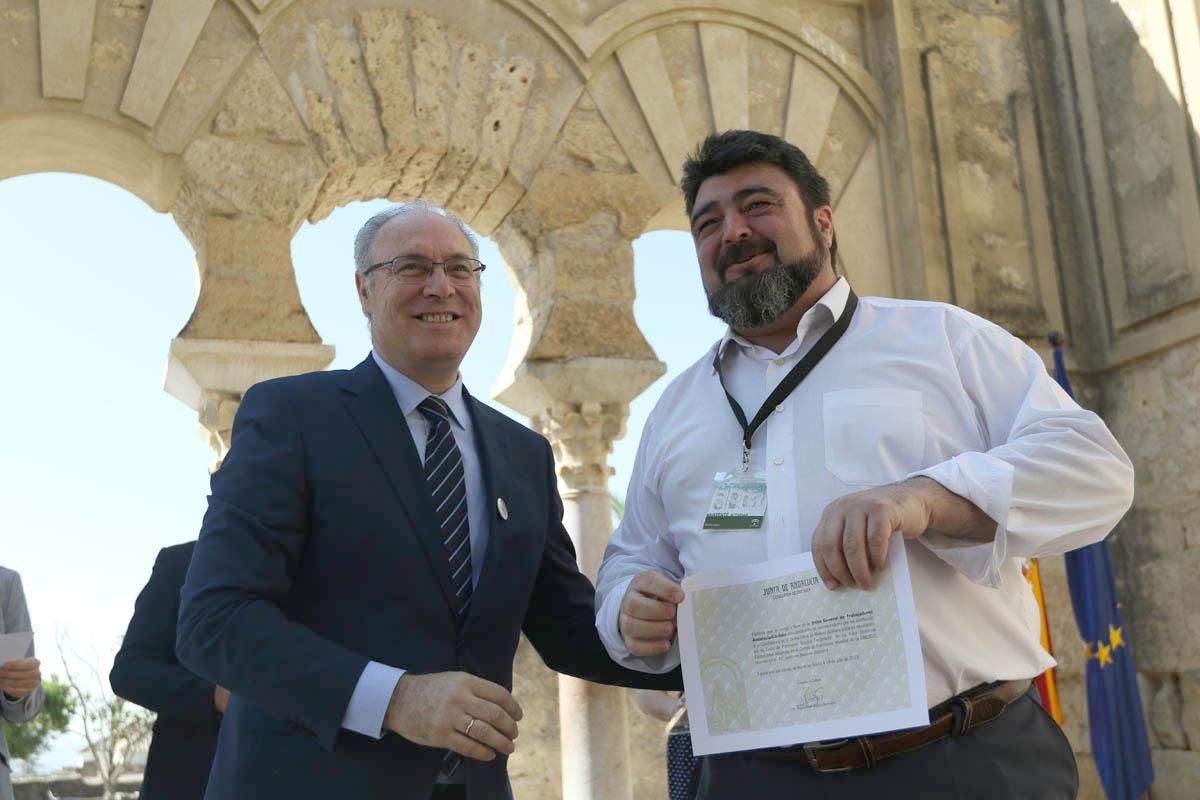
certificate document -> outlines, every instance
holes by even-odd
[[[903,538],[895,535],[889,543],[889,564],[876,575],[873,589],[841,588],[829,592],[819,578],[810,554],[689,576],[682,583],[687,598],[678,608],[678,636],[693,749],[697,755],[793,745],[929,724],[923,665]]]

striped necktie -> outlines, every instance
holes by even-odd
[[[419,404],[418,409],[428,421],[428,432],[425,450],[424,469],[436,518],[440,526],[454,600],[453,606],[460,626],[464,620],[472,596],[472,574],[466,486],[461,453],[452,434],[449,408],[440,397],[431,395]]]
[[[470,604],[472,592],[472,573],[465,477],[461,453],[452,434],[448,405],[439,397],[430,394],[417,408],[427,420],[428,430],[425,450],[424,467],[436,519],[440,525],[458,624],[460,628]],[[454,751],[447,751],[442,759],[441,774],[451,777],[461,764],[463,757]]]

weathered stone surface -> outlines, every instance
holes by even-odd
[[[184,155],[184,163],[193,176],[203,176],[203,185],[197,177],[195,185],[202,189],[213,206],[259,216],[288,225],[295,224],[307,214],[326,173],[326,167],[308,146],[276,143],[259,139],[207,136],[194,140]]]
[[[529,99],[535,68],[533,64],[516,60],[498,60],[492,63],[479,136],[478,157],[448,203],[448,208],[468,220],[473,219],[501,183],[521,129],[521,117]]]
[[[1163,75],[1156,60],[1169,55],[1146,47],[1162,37],[1170,23],[1166,7],[1149,4],[1103,4],[1086,9],[1086,24],[1092,52],[1093,80],[1103,89],[1096,94],[1110,178],[1120,209],[1118,223],[1128,302],[1132,313],[1139,319],[1177,304],[1180,295],[1193,295],[1196,290],[1196,266],[1186,269],[1189,260],[1185,246],[1182,192],[1194,192],[1194,181],[1187,181],[1179,170],[1171,134],[1178,123],[1179,105],[1173,96],[1175,74]],[[1124,5],[1141,6],[1130,13]],[[1154,229],[1153,237],[1142,233]]]
[[[372,9],[358,14],[357,27],[366,67],[380,110],[380,120],[386,136],[389,151],[395,152],[407,147],[415,149],[417,133],[413,107],[413,90],[411,82],[409,58],[396,56],[407,51],[408,44],[406,24],[401,11],[394,9]]]
[[[608,126],[603,119],[589,95],[585,93],[564,124],[555,148],[547,159],[547,166],[572,166],[604,172],[629,173],[632,168]]]
[[[330,81],[344,132],[352,150],[358,159],[365,161],[383,156],[386,151],[375,100],[362,63],[362,54],[353,36],[354,30],[338,27],[325,19],[315,25],[326,73]]]
[[[634,297],[634,288],[631,281],[610,281],[610,275],[622,273],[630,262],[625,252],[613,248],[613,242],[618,236],[615,217],[597,214],[586,222],[550,232],[542,241],[554,258],[554,283],[552,291],[558,296],[572,296],[631,303]]]
[[[447,120],[448,136],[447,151],[423,192],[430,201],[443,206],[460,184],[477,157],[480,141],[479,119],[481,114],[481,105],[488,80],[487,54],[482,46],[464,41],[457,32],[449,41],[453,60],[447,94],[453,99],[449,107]]]
[[[637,236],[658,204],[641,177],[635,174],[617,175],[548,168],[538,173],[522,205],[528,218],[534,218],[539,228],[556,229],[585,221],[598,211],[617,215],[622,234],[632,240]]]
[[[414,77],[416,86],[415,99],[415,108],[418,132],[424,144],[435,151],[444,152],[448,143],[447,118],[448,93],[446,85],[452,67],[450,46],[447,40],[445,25],[439,20],[429,15],[414,12],[410,18],[410,36]]]
[[[748,82],[749,125],[750,129],[766,131],[781,135],[784,129],[793,62],[793,52],[761,36],[751,36],[748,52],[749,57]]]
[[[667,26],[660,29],[657,33],[683,123],[687,142],[697,143],[713,129],[713,110],[708,90],[707,73],[700,43],[698,26],[692,23]]]
[[[1200,752],[1176,750],[1156,750],[1152,752],[1155,781],[1153,785],[1153,797],[1157,800],[1191,800],[1196,797],[1197,777],[1200,773]]]
[[[809,154],[829,182],[831,195],[835,204],[846,184],[853,176],[862,155],[872,140],[872,133],[869,123],[853,102],[843,94],[839,96],[833,110],[827,135],[818,154]]]
[[[309,140],[308,132],[301,117],[263,55],[259,53],[253,56],[242,73],[231,87],[224,99],[224,104],[213,120],[212,133],[220,136],[257,138],[279,143],[296,144],[307,144]]]
[[[1064,717],[1063,730],[1076,753],[1090,753],[1091,748],[1086,699],[1086,685],[1082,675],[1060,674],[1058,678],[1059,695]]]
[[[1200,670],[1192,670],[1179,673],[1178,678],[1181,704],[1180,721],[1190,749],[1194,749],[1196,745],[1200,745]]]
[[[40,42],[37,0],[14,0],[5,4],[0,11],[0,103],[18,108],[27,107],[37,103],[42,91],[39,69],[25,66],[37,63]]]
[[[235,339],[280,342],[319,343],[320,339],[301,303],[291,262],[290,245],[291,227],[249,218],[210,217],[207,221],[204,243],[199,259],[201,283],[195,311],[178,336],[191,339]]]
[[[633,782],[633,797],[637,800],[664,800],[668,797],[666,759],[666,735],[664,723],[642,713],[636,704],[634,691],[630,690],[627,694],[628,711]]]
[[[1079,777],[1079,790],[1076,800],[1106,800],[1106,796],[1098,774],[1093,756],[1089,753],[1077,754],[1077,765]]]
[[[118,109],[142,32],[148,4],[143,0],[98,0],[93,31],[92,55],[82,109],[90,115],[111,119],[119,118]]]
[[[1185,572],[1178,560],[1163,559],[1141,565],[1137,571],[1138,603],[1136,619],[1130,621],[1137,626],[1133,632],[1138,669],[1156,673],[1168,673],[1184,667],[1184,651],[1188,646],[1181,635],[1181,624],[1186,622],[1186,603],[1182,593],[1192,571]]]
[[[39,0],[37,5],[40,40],[42,97],[81,100],[84,94],[95,16],[95,0]],[[7,15],[30,15],[29,9],[12,9]]]
[[[1179,687],[1174,676],[1169,676],[1159,687],[1151,702],[1150,719],[1155,739],[1159,747],[1180,750],[1188,749],[1188,740],[1182,724],[1182,699]]]
[[[528,640],[522,634],[514,664],[513,695],[525,713],[519,727],[520,734],[516,751],[509,759],[508,770],[515,798],[548,798],[561,796],[561,754],[559,740],[558,675],[546,667]]]

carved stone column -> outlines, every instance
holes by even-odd
[[[564,363],[526,363],[515,385],[500,393],[499,400],[513,406],[515,399],[530,401],[541,395],[540,409],[530,405],[514,406],[530,414],[532,425],[550,439],[555,453],[564,508],[564,524],[573,539],[581,569],[594,580],[612,530],[611,496],[607,485],[613,469],[607,464],[614,440],[623,435],[629,401],[660,375],[663,367],[658,361],[583,357]],[[632,800],[633,784],[625,690],[560,675],[559,680],[559,716],[564,800]]]
[[[243,393],[253,384],[266,379],[325,368],[334,358],[334,347],[322,344],[300,301],[290,254],[290,226],[248,216],[225,217],[212,215],[195,225],[195,217],[178,220],[197,248],[198,299],[191,318],[171,344],[164,389],[198,412],[202,435],[218,455],[209,472],[218,469],[231,444],[232,423]]]
[[[606,462],[614,440],[623,435],[628,403],[572,402],[555,401],[535,423],[550,440],[556,456],[564,505],[564,522],[573,539],[581,568],[594,582],[612,527],[611,497],[606,484],[613,470]],[[559,676],[559,708],[565,800],[589,800],[603,798],[632,798],[632,776],[626,708],[623,689],[599,685],[567,676]]]
[[[511,355],[494,394],[503,403],[529,416],[551,441],[557,457],[566,528],[572,536],[582,570],[594,578],[612,530],[611,500],[607,487],[611,443],[622,434],[629,403],[665,371],[634,320],[633,240],[645,230],[648,220],[667,202],[635,171],[587,92],[579,96],[551,151],[528,183],[526,193],[493,232],[514,278],[516,318]],[[665,787],[646,790],[641,773],[662,771],[662,756],[652,743],[631,755],[625,691],[560,676],[557,680],[563,800],[631,800],[636,783],[639,796],[665,796]],[[549,756],[553,743],[542,741],[544,756],[519,749],[509,767],[531,771]],[[525,785],[517,788],[538,797],[538,786]],[[523,726],[539,732],[536,720]],[[552,705],[537,697],[541,709]],[[670,201],[679,204],[672,187]]]
[[[510,264],[528,276],[525,309],[519,310],[514,355],[496,398],[527,415],[552,443],[558,465],[565,525],[573,540],[582,570],[594,579],[612,531],[611,497],[606,483],[612,472],[607,460],[614,440],[622,436],[629,402],[665,371],[646,343],[632,317],[632,249],[629,239],[620,233],[614,216],[598,215],[582,222],[528,237],[509,227],[499,235]],[[564,676],[559,676],[559,716],[564,800],[632,800],[633,785],[625,691]]]

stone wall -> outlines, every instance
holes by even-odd
[[[1200,343],[1194,341],[1120,369],[1106,382],[1104,415],[1133,458],[1137,472],[1135,508],[1122,523],[1112,540],[1123,606],[1125,633],[1136,659],[1156,775],[1154,798],[1195,798],[1200,775],[1200,595],[1194,589],[1200,570],[1200,403]]]

